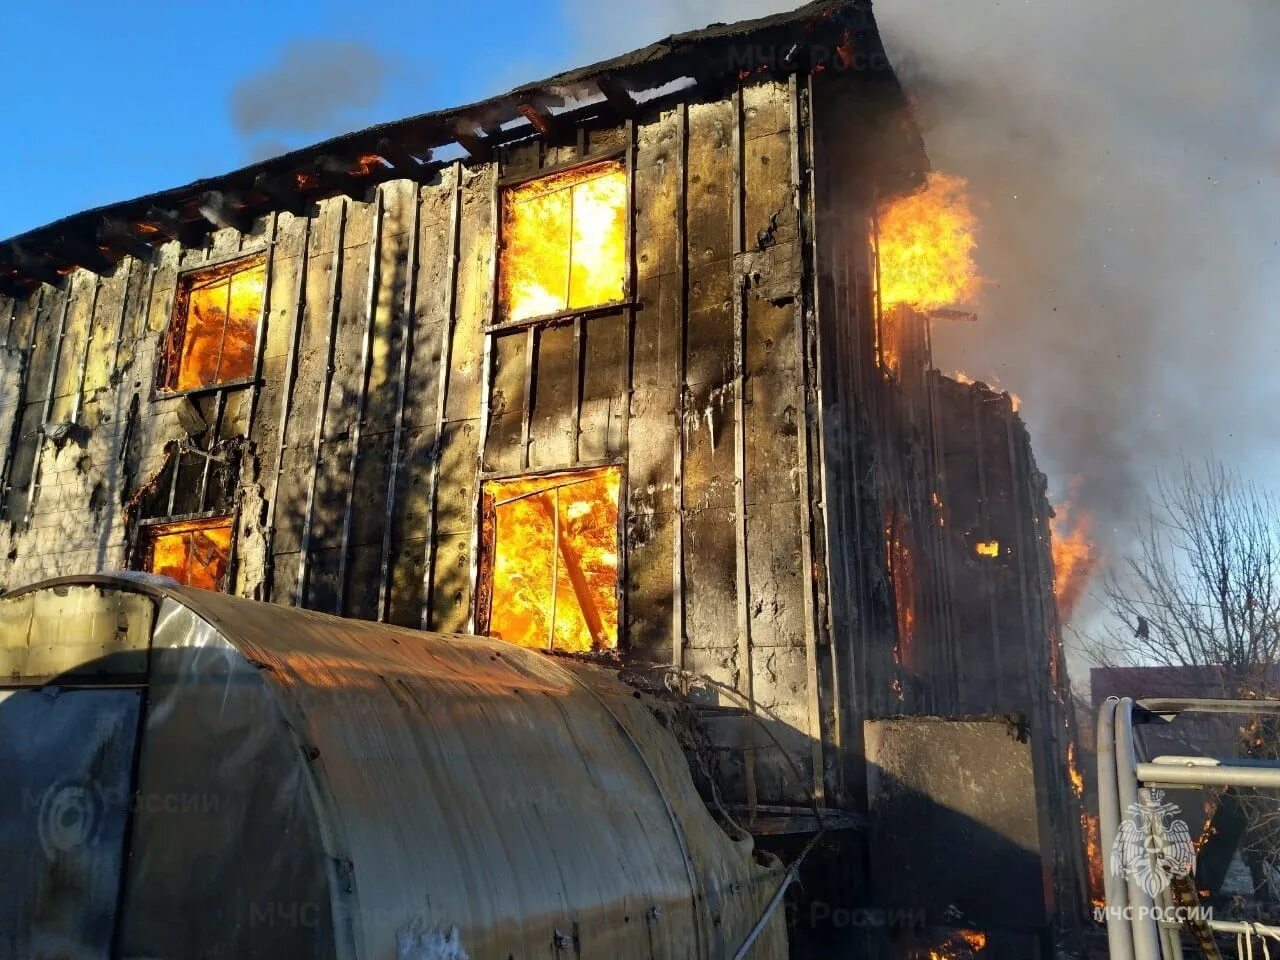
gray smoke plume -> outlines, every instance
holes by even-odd
[[[319,39],[295,40],[281,50],[277,63],[238,82],[230,97],[231,116],[237,132],[248,138],[268,138],[254,150],[258,155],[283,146],[280,137],[293,135],[309,138],[339,134],[351,126],[367,123],[367,112],[378,104],[398,66],[376,50],[360,42]]]
[[[1280,309],[1280,8],[1268,0],[1075,0],[1071,3],[932,0],[883,0],[875,9],[888,50],[915,106],[934,168],[968,178],[982,226],[978,259],[987,282],[977,307],[980,323],[934,326],[935,362],[944,371],[960,370],[1020,395],[1041,466],[1050,477],[1051,495],[1094,513],[1100,548],[1113,558],[1122,549],[1153,475],[1181,457],[1217,456],[1265,484],[1276,474],[1280,389],[1277,329]],[[594,56],[620,50],[632,40],[788,8],[786,3],[674,2],[610,9],[608,17],[593,14],[591,0],[565,0]]]

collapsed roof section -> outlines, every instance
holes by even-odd
[[[173,240],[196,246],[213,230],[230,227],[247,231],[254,218],[274,209],[302,213],[316,200],[344,193],[360,199],[375,184],[392,179],[430,179],[440,167],[455,160],[486,163],[500,146],[534,136],[555,140],[571,136],[580,123],[598,118],[620,120],[667,103],[719,96],[726,86],[758,74],[781,76],[799,72],[842,72],[882,81],[881,95],[906,106],[883,48],[868,0],[819,0],[787,13],[675,35],[619,57],[572,70],[483,101],[370,127],[212,178],[77,214],[0,243],[0,292],[20,296],[42,282],[57,285],[77,267],[106,275],[126,256],[149,259],[155,246]],[[902,133],[906,150],[923,155],[918,135],[908,122]]]

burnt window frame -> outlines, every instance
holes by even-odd
[[[503,175],[500,161],[494,187],[493,201],[494,217],[494,237],[491,314],[485,328],[487,333],[495,333],[551,324],[616,312],[637,306],[634,291],[635,274],[634,252],[635,197],[633,148],[629,145],[579,156],[564,162],[517,174]],[[573,307],[521,319],[505,319],[503,315],[503,255],[506,239],[504,232],[505,195],[508,191],[540,180],[571,173],[580,169],[606,163],[617,163],[625,176],[624,221],[623,228],[624,244],[621,298],[589,306]]]
[[[228,526],[230,531],[227,556],[227,565],[223,580],[214,592],[227,594],[233,582],[238,542],[239,510],[229,513],[224,509],[177,516],[142,519],[137,522],[137,530],[131,555],[130,569],[157,576],[150,568],[153,562],[156,531],[162,528],[188,524],[206,524],[210,526]]]
[[[614,646],[583,653],[577,653],[554,647],[549,652],[558,656],[594,656],[603,653],[624,653],[629,647],[626,626],[626,593],[625,586],[627,571],[626,526],[626,498],[628,479],[628,465],[625,457],[615,457],[563,466],[482,473],[478,478],[475,523],[477,534],[471,609],[472,631],[477,636],[488,637],[492,612],[493,580],[491,559],[495,549],[495,531],[484,487],[489,483],[544,478],[549,481],[556,477],[590,473],[610,469],[618,470],[619,488],[615,528],[618,562],[614,593],[617,616],[617,633]],[[518,646],[512,641],[500,640]]]
[[[244,377],[213,382],[185,389],[177,388],[176,383],[181,367],[189,310],[190,296],[196,280],[205,274],[216,273],[214,282],[254,268],[262,268],[269,280],[271,258],[266,245],[254,249],[240,250],[181,269],[177,276],[168,319],[157,357],[151,399],[158,400],[246,388],[253,385],[258,377],[260,354],[263,347],[263,331],[269,306],[270,284],[264,278],[264,295],[257,319],[249,374]],[[225,351],[225,324],[222,344]]]

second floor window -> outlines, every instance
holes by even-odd
[[[602,161],[506,188],[502,193],[501,321],[517,321],[622,301],[625,289],[627,172],[620,161]]]
[[[160,370],[159,386],[162,391],[182,393],[250,380],[253,374],[255,348],[262,311],[265,285],[265,257],[258,255],[183,275],[180,279]]]

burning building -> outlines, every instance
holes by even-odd
[[[445,634],[482,634],[537,651],[607,664],[643,695],[678,705],[697,782],[720,817],[734,820],[785,859],[809,850],[792,913],[792,950],[831,956],[1050,956],[1054,931],[1081,919],[1084,869],[1067,761],[1071,737],[1044,485],[1010,396],[942,376],[930,364],[930,324],[963,321],[973,223],[958,182],[932,171],[865,0],[822,0],[788,14],[687,34],[487,100],[361,131],[209,180],[70,217],[0,244],[0,435],[5,436],[0,578],[9,589],[49,577],[128,568],[251,599]]]

